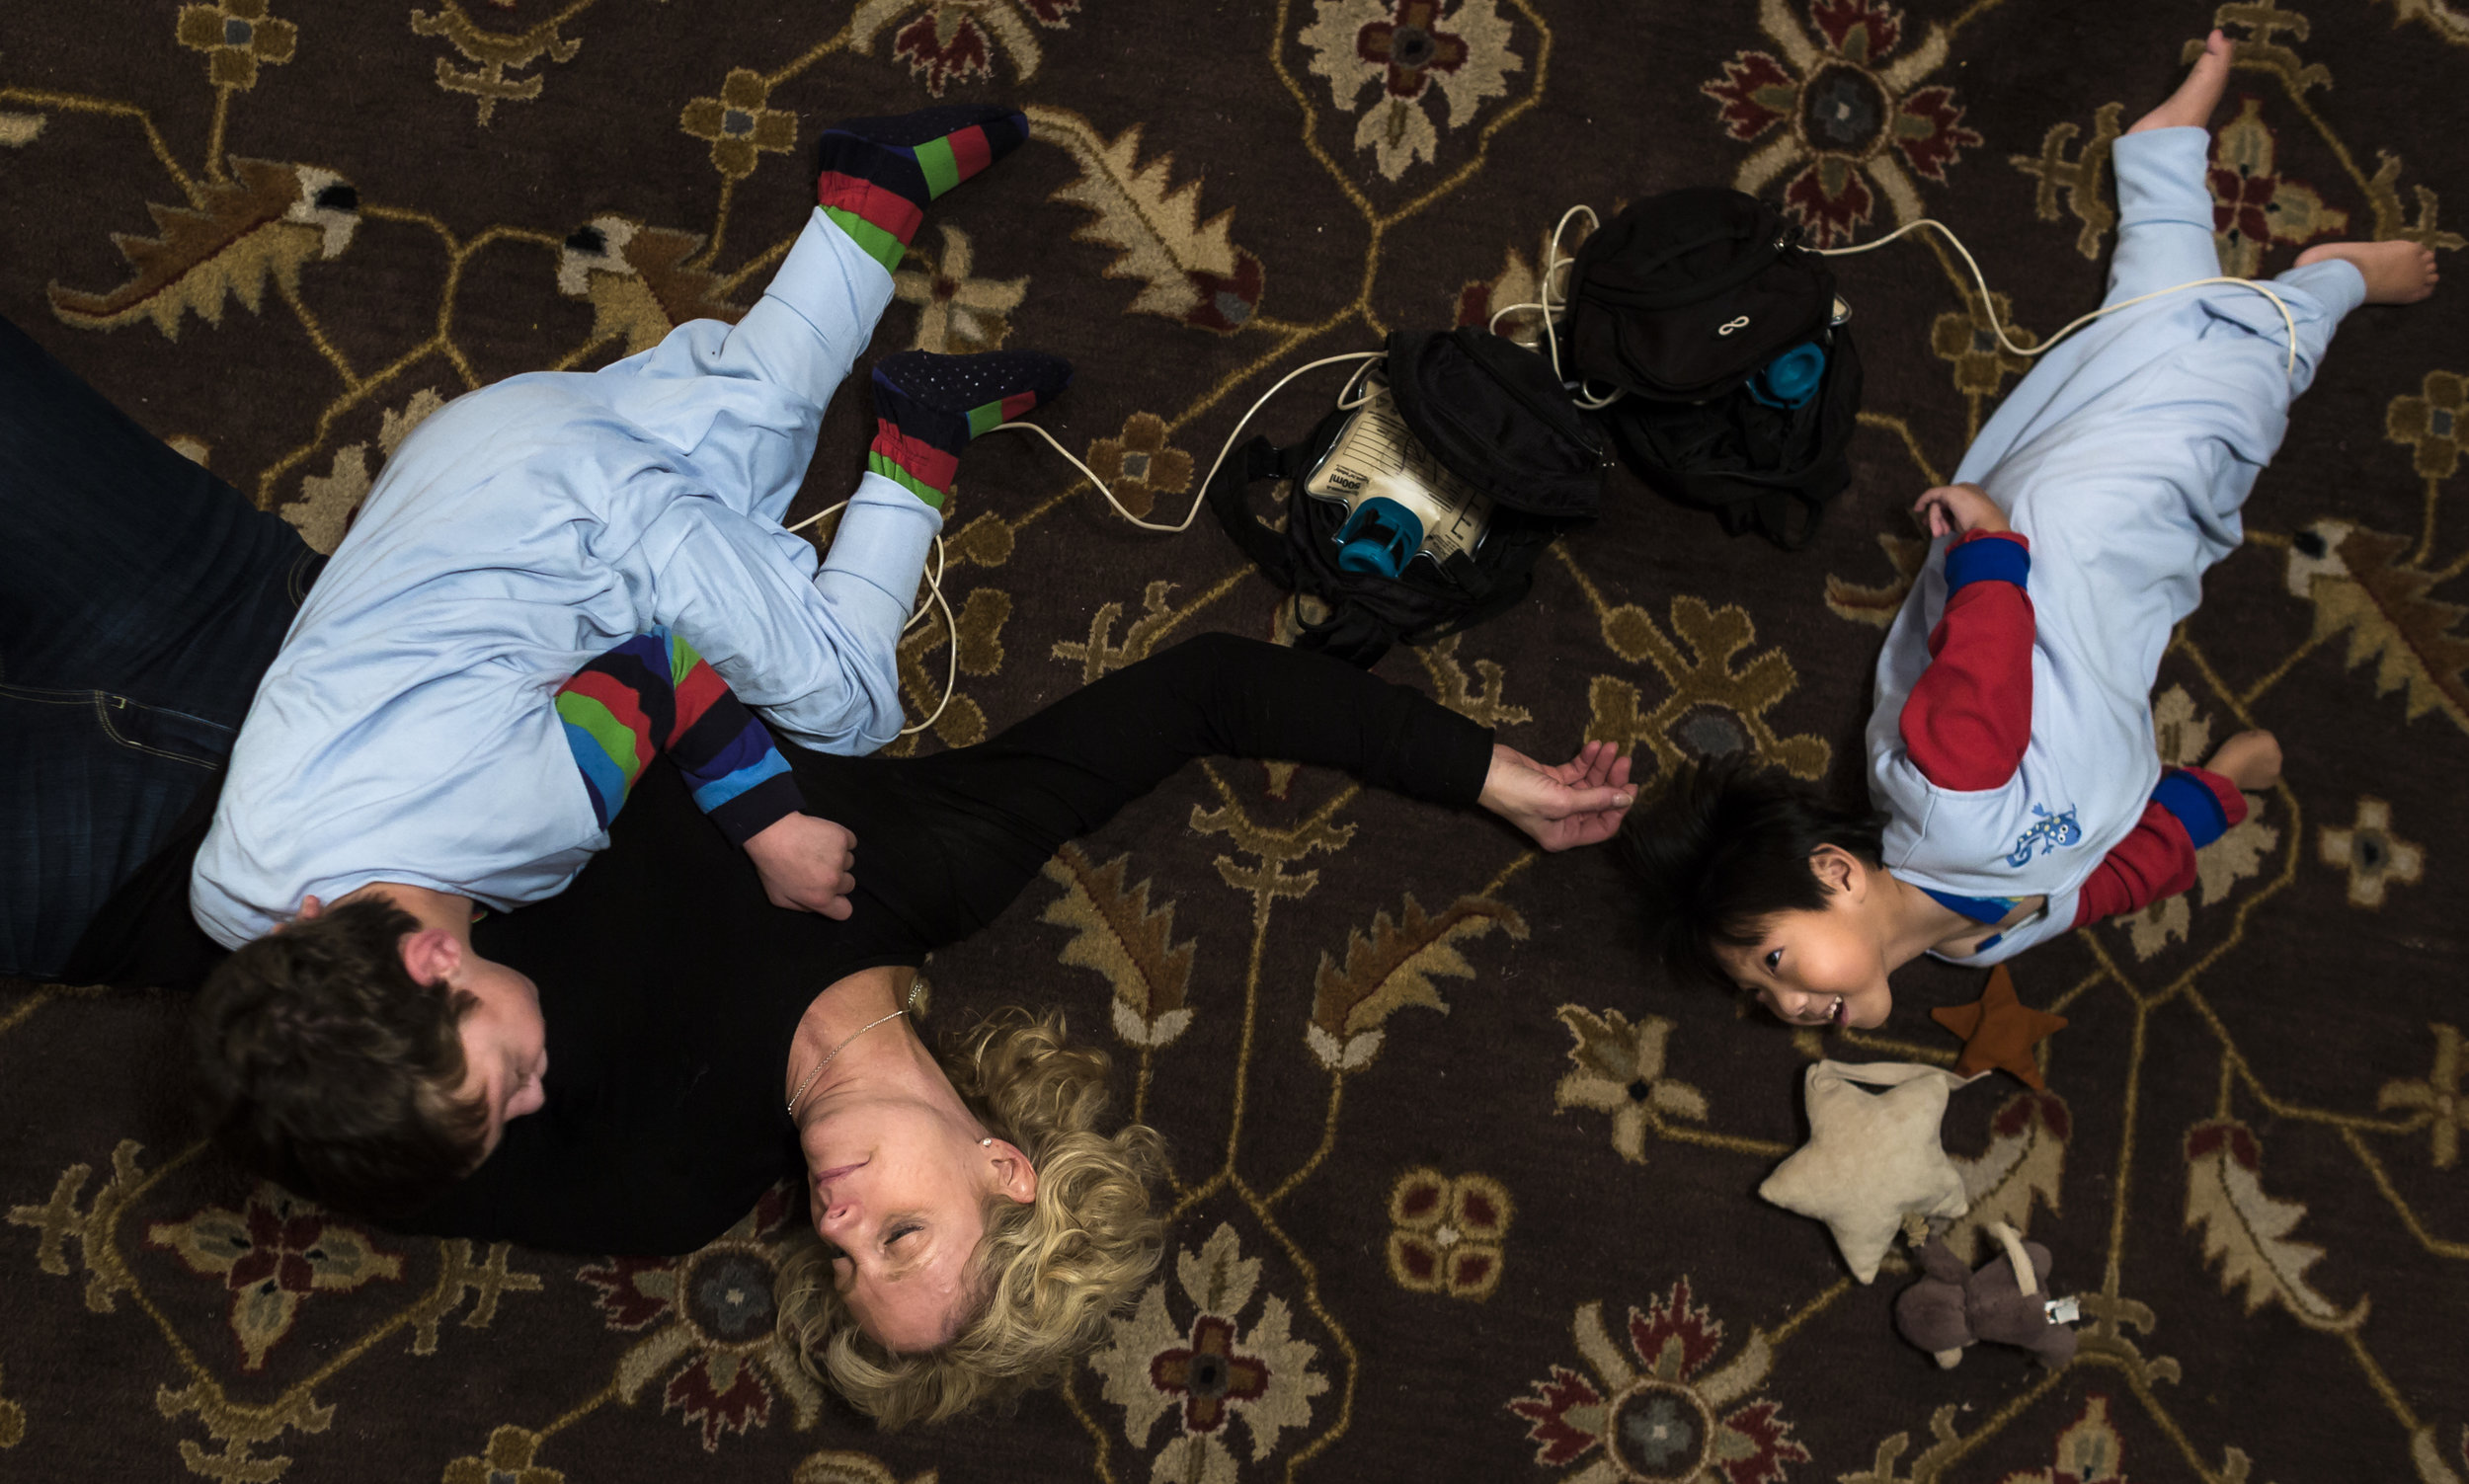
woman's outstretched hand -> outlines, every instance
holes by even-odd
[[[847,896],[854,890],[854,835],[837,823],[800,813],[787,815],[750,837],[744,847],[757,866],[769,900],[778,907],[816,912],[836,920],[847,920],[853,909]]]
[[[2005,514],[1978,485],[1964,483],[1934,488],[1919,497],[1913,509],[1924,520],[1932,538],[1983,529],[2001,533],[2011,529]]]
[[[1479,802],[1532,837],[1546,851],[1555,851],[1602,842],[1618,830],[1634,796],[1629,785],[1631,761],[1610,742],[1588,742],[1570,762],[1548,767],[1507,746],[1496,744]]]

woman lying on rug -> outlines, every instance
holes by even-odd
[[[1103,1133],[1106,1057],[1063,1043],[1059,1021],[997,1015],[939,1067],[905,1016],[917,963],[996,916],[1065,841],[1095,827],[1195,756],[1222,753],[1327,763],[1422,799],[1485,805],[1553,850],[1608,839],[1628,807],[1627,764],[1598,742],[1561,767],[1543,769],[1432,701],[1324,658],[1213,635],[1106,676],[982,745],[908,760],[780,749],[809,806],[869,839],[868,869],[847,921],[776,910],[757,888],[756,864],[707,821],[676,766],[661,760],[640,776],[597,865],[559,898],[463,926],[463,944],[541,982],[538,1005],[496,1017],[488,1066],[465,1060],[467,1001],[413,977],[404,955],[421,925],[386,900],[363,897],[285,930],[296,960],[330,945],[375,969],[345,976],[220,976],[197,1008],[196,1041],[215,1131],[261,1170],[347,1208],[419,1208],[401,1226],[594,1252],[687,1252],[720,1235],[781,1178],[804,1170],[821,1238],[784,1276],[781,1321],[820,1371],[886,1423],[936,1418],[1052,1375],[1098,1340],[1105,1315],[1146,1281],[1163,1245],[1146,1186],[1160,1164],[1155,1134],[1139,1127]],[[160,987],[193,985],[222,959],[189,912],[191,865],[212,818],[230,738],[321,562],[288,526],[148,434],[0,321],[0,712],[15,745],[0,753],[8,968],[39,976]],[[384,1175],[430,1164],[386,1152],[401,1142],[456,1148],[442,1180],[389,1189]],[[545,1107],[524,1115],[517,1060],[547,1061]],[[342,1062],[291,1054],[330,1031],[363,1054]],[[342,1127],[357,1140],[340,1162],[319,1146]]]
[[[840,1390],[886,1423],[945,1417],[982,1397],[1049,1376],[1087,1349],[1155,1265],[1163,1236],[1146,1188],[1160,1165],[1155,1135],[1140,1126],[1104,1133],[1105,1056],[1064,1045],[1059,1021],[998,1017],[941,1066],[905,1016],[919,962],[993,921],[1065,842],[1088,831],[1199,755],[1272,757],[1333,766],[1417,799],[1489,808],[1553,850],[1609,838],[1627,807],[1626,768],[1603,742],[1549,770],[1492,742],[1488,731],[1425,698],[1329,659],[1214,634],[1105,676],[982,744],[912,759],[851,758],[783,747],[809,805],[870,842],[847,921],[775,911],[754,887],[751,865],[702,820],[673,768],[646,773],[594,868],[558,898],[471,925],[472,946],[495,962],[541,969],[548,1097],[545,1111],[509,1120],[502,1090],[463,1064],[447,997],[398,969],[340,1004],[319,981],[293,1002],[210,981],[198,1009],[199,1038],[225,1140],[269,1174],[299,1184],[301,1162],[265,1112],[310,1093],[361,1102],[371,1077],[411,1079],[442,1113],[480,1095],[488,1124],[468,1144],[475,1170],[394,1226],[586,1252],[682,1253],[721,1235],[782,1175],[803,1170],[829,1258],[790,1266],[781,1318]],[[401,1064],[337,1069],[252,1061],[252,1043],[272,1024],[335,1013],[377,1017],[402,1027]],[[356,901],[290,928],[293,938],[397,946],[419,925],[383,902]]]
[[[2257,291],[2225,283],[2166,296],[2097,321],[2042,358],[1986,425],[1950,485],[1917,503],[1940,539],[1883,646],[1869,736],[1872,811],[1835,809],[1803,790],[1739,772],[1704,771],[1633,826],[1630,839],[1675,976],[1739,988],[1793,1025],[1876,1027],[1891,1007],[1890,972],[1925,952],[1963,965],[1991,965],[2059,934],[2187,890],[2195,880],[2195,851],[2245,817],[2244,794],[2277,782],[2281,755],[2268,732],[2229,738],[2202,768],[2161,769],[2147,698],[2174,626],[2197,606],[2201,574],[2241,543],[2240,509],[2344,315],[2361,303],[2413,303],[2430,294],[2436,277],[2429,249],[2393,241],[2315,246],[2271,284],[2296,324],[2294,375],[2281,313]],[[2120,213],[2108,303],[2217,275],[2205,127],[2229,74],[2230,44],[2215,31],[2185,84],[2112,146]]]

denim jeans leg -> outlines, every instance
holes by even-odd
[[[214,780],[320,559],[289,526],[146,432],[5,321],[0,321],[0,972],[43,977],[56,973],[95,910],[151,853],[190,803]]]

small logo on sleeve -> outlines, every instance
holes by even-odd
[[[2058,847],[2076,845],[2083,836],[2073,808],[2052,816],[2042,805],[2034,804],[2031,810],[2038,820],[2020,836],[2016,847],[2004,858],[2010,867],[2020,868],[2031,862],[2036,845],[2041,856],[2051,853]]]

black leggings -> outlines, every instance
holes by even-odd
[[[1421,697],[1339,662],[1224,634],[1209,634],[1112,673],[1047,707],[984,743],[912,760],[796,754],[795,767],[814,811],[857,834],[860,893],[880,923],[879,952],[919,954],[962,938],[991,922],[1038,874],[1061,844],[1097,828],[1196,757],[1236,756],[1313,762],[1350,771],[1368,785],[1434,802],[1471,806],[1479,794],[1489,757],[1489,733]]]

